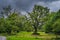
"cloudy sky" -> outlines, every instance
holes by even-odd
[[[17,9],[21,11],[30,11],[28,12],[32,11],[33,8],[35,4],[39,5],[46,6],[49,8],[50,8],[51,11],[58,11],[56,10],[60,9],[60,0],[0,0],[0,9],[1,11],[2,7],[4,7],[8,5],[11,5],[13,7],[11,8]]]

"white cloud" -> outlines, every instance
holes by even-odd
[[[36,4],[40,5],[45,6],[49,8],[50,8],[51,11],[56,11],[60,9],[60,1],[54,1],[52,2],[40,2]]]

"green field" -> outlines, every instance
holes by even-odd
[[[56,40],[52,38],[56,38],[56,35],[51,34],[47,34],[43,32],[38,32],[41,34],[37,36],[38,35],[32,35],[32,32],[21,32],[16,35],[11,36],[7,36],[7,40]]]

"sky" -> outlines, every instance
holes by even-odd
[[[60,0],[0,0],[0,10],[4,7],[10,5],[12,5],[10,6],[14,9],[16,9],[22,12],[22,13],[26,11],[31,12],[32,11],[35,4],[45,6],[51,9],[49,10],[52,11],[56,11],[60,9]]]

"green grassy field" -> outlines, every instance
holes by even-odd
[[[7,40],[55,40],[53,38],[57,37],[56,36],[52,34],[47,34],[43,32],[38,32],[41,34],[37,36],[38,35],[32,35],[32,32],[21,32],[16,35],[11,36],[7,36]]]

